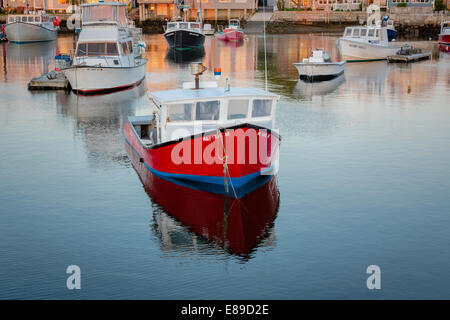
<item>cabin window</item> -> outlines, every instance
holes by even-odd
[[[378,28],[376,31],[376,37],[379,38],[379,34],[380,30]]]
[[[367,29],[361,29],[360,37],[361,35],[361,37],[365,37],[367,33]]]
[[[190,25],[191,29],[199,28],[199,24],[197,23],[191,23]]]
[[[203,102],[197,102],[196,107],[196,120],[219,120],[219,101],[207,101]]]
[[[105,55],[105,43],[88,43],[88,56],[100,56]]]
[[[129,41],[127,42],[128,48],[128,49],[130,53],[133,52],[133,46],[131,41]]]
[[[270,116],[271,112],[272,100],[264,99],[265,100],[259,99],[254,99],[253,102],[252,117],[263,117]]]
[[[27,17],[23,16],[25,17],[22,17],[22,22],[27,22]]]
[[[353,37],[359,37],[360,35],[360,29],[354,29],[353,32]]]
[[[9,22],[11,23],[15,21],[15,17],[9,17]]]
[[[345,32],[346,37],[347,36],[350,36],[352,32],[352,29],[351,28],[347,28]]]
[[[191,121],[193,117],[192,116],[192,110],[193,104],[191,103],[182,103],[180,104],[173,104],[168,106],[168,114],[170,121]]]
[[[129,53],[127,44],[128,43],[125,42],[121,43],[122,51],[123,55],[127,55]]]
[[[34,18],[35,22],[39,23],[40,21],[40,17],[36,17]]]
[[[368,32],[368,36],[371,37],[375,36],[374,35],[374,30],[372,29],[371,28]]]
[[[118,55],[118,53],[117,44],[115,43],[107,43],[107,55]]]
[[[176,23],[168,23],[168,28],[176,28]]]
[[[241,99],[237,100],[230,100],[228,106],[228,114],[227,116],[228,120],[238,119],[242,119],[247,117],[248,112],[249,102],[247,99]]]
[[[180,28],[182,28],[187,29],[188,27],[188,23],[180,23],[179,26],[180,24]]]
[[[87,44],[85,43],[79,43],[77,49],[76,56],[86,56],[87,52]]]

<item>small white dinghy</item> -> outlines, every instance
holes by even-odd
[[[304,58],[303,62],[293,63],[297,69],[299,73],[300,79],[308,81],[318,81],[329,80],[334,78],[344,73],[345,61],[336,62],[332,62],[330,55],[326,50],[317,49],[312,51],[314,52],[310,58]]]

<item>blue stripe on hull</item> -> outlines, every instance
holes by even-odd
[[[199,190],[209,191],[215,193],[223,194],[224,190],[225,178],[222,176],[206,176],[182,174],[176,174],[159,171],[152,168],[146,163],[142,162],[151,173],[157,176],[180,185],[185,186]],[[273,166],[270,166],[264,170],[240,177],[236,178],[237,177],[228,178],[228,182],[230,190],[230,195],[234,196],[233,191],[233,187],[236,192],[237,198],[240,198],[252,191],[254,188],[253,184],[259,185],[258,181],[262,182],[267,180],[272,176]],[[133,147],[126,137],[125,140],[132,149],[139,157],[141,159],[143,159],[139,152]]]

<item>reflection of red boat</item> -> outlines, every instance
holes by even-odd
[[[226,41],[242,41],[243,39],[243,31],[240,27],[240,21],[237,19],[231,19],[227,28],[226,27],[223,31],[219,31],[217,37],[218,39]]]
[[[440,49],[440,51],[445,52],[449,52],[450,50],[450,21],[446,21],[441,24],[441,32],[439,36],[439,40],[438,42]]]
[[[140,160],[140,158],[127,143],[126,149],[134,167],[140,177],[146,191],[152,199],[168,213],[186,226],[190,231],[224,247],[233,253],[241,255],[250,253],[260,243],[265,239],[276,216],[279,204],[279,192],[275,176],[260,177],[258,182],[254,181],[244,189],[240,190],[242,198],[238,199],[221,194],[213,193],[206,191],[201,188],[190,187],[164,179],[152,174]],[[157,227],[162,246],[166,250],[174,250],[178,246],[187,251],[191,244],[187,243],[189,236],[180,236],[179,231],[183,227],[177,226],[176,221],[160,218],[153,225]]]

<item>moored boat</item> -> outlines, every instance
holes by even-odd
[[[10,42],[20,43],[41,42],[56,40],[59,22],[56,18],[45,13],[45,11],[40,11],[31,13],[19,15],[9,15],[7,19],[7,23],[5,27],[6,36]]]
[[[441,30],[439,36],[438,44],[439,44],[440,51],[445,52],[449,52],[450,50],[450,21],[446,21],[441,23]]]
[[[71,66],[62,70],[69,82],[74,92],[84,94],[95,94],[112,92],[127,89],[140,84],[145,77],[145,68],[147,60],[141,57],[142,53],[140,45],[133,39],[135,35],[129,27],[127,16],[126,4],[118,2],[99,2],[82,5],[82,30],[78,39],[75,56]]]
[[[205,39],[205,36],[202,30],[201,23],[199,22],[173,21],[175,22],[168,22],[167,27],[165,31],[164,36],[170,48],[176,50],[182,51],[186,50],[197,49],[203,47]]]
[[[280,138],[274,127],[274,119],[278,96],[259,89],[247,88],[219,88],[205,83],[205,87],[185,85],[183,89],[170,90],[150,93],[150,98],[156,107],[152,116],[129,117],[124,127],[124,132],[127,143],[131,146],[147,169],[157,176],[167,179],[189,183],[202,184],[223,188],[225,184],[234,189],[239,188],[262,175],[272,175],[276,168]]]
[[[219,31],[217,35],[217,38],[221,40],[228,41],[233,41],[238,42],[242,40],[243,40],[243,31],[241,27],[240,26],[240,21],[237,19],[231,19],[230,18],[228,27],[226,27],[223,31]]]
[[[313,51],[311,58],[304,58],[302,62],[293,63],[297,69],[299,74],[300,79],[308,81],[318,81],[329,80],[334,78],[344,73],[345,61],[336,62],[332,62],[331,57],[326,50],[317,49]]]
[[[346,27],[343,36],[338,39],[338,47],[343,59],[349,62],[356,61],[367,61],[386,60],[388,56],[395,55],[396,52],[402,48],[399,46],[393,46],[389,45],[386,27],[378,26],[368,26],[366,27],[356,26],[354,27]]]

